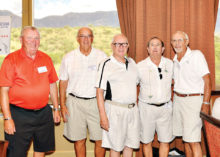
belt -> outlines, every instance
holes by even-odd
[[[18,109],[27,111],[31,112],[35,112],[43,110],[47,105],[45,107],[38,109],[27,109],[14,105],[16,104],[11,104],[10,103],[11,107]]]
[[[68,94],[70,95],[77,98],[87,100],[97,98],[95,97],[88,98],[86,97],[80,97],[75,95],[71,93]]]
[[[146,104],[152,105],[158,107],[165,105],[165,104],[169,102],[165,102],[165,103],[158,104],[148,103]]]
[[[129,108],[129,109],[134,107],[135,105],[135,103],[127,104],[122,104],[114,101],[106,100],[106,102],[112,105],[119,106],[120,107]]]
[[[174,92],[177,96],[182,97],[195,96],[201,96],[205,94],[200,93],[186,94],[181,94],[174,91]]]

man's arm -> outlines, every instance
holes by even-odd
[[[58,104],[58,91],[56,82],[55,82],[51,84],[50,85],[50,94],[51,100],[53,104],[53,109],[54,111],[53,115],[54,121],[55,123],[59,123],[60,121],[59,107]]]
[[[13,119],[12,120],[9,104],[9,95],[8,97],[9,89],[11,87],[0,87],[1,91],[0,102],[4,117],[5,121],[4,119],[4,129],[7,134],[11,134],[13,135],[16,130],[15,131],[15,127]]]
[[[97,88],[96,93],[97,100],[98,106],[100,117],[100,124],[103,129],[107,131],[109,130],[109,124],[107,116],[105,111],[104,102],[104,90],[99,88]]]
[[[209,105],[211,94],[211,83],[210,74],[205,74],[207,75],[203,76],[204,84],[204,93],[203,102],[202,106],[201,111],[207,114],[211,113],[210,112],[210,103]]]
[[[61,112],[63,119],[64,122],[67,122],[67,117],[65,116],[69,116],[69,114],[68,110],[66,106],[66,91],[68,83],[68,80],[60,80],[59,83],[59,94],[60,98]]]

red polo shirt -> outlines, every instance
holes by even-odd
[[[26,55],[26,54],[22,47],[21,49],[14,52],[8,55],[4,60],[1,67],[0,74],[0,86],[10,87],[9,92],[9,102],[19,107],[27,109],[39,109],[43,107],[48,103],[50,88],[50,84],[56,82],[58,78],[51,59],[48,55],[40,51],[37,51],[35,59],[32,59]]]

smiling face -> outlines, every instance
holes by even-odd
[[[172,40],[171,42],[172,46],[174,49],[176,53],[182,53],[186,52],[188,43],[190,42],[188,41],[190,40],[186,39],[186,37],[183,32],[177,32],[172,36]]]
[[[115,36],[111,45],[113,51],[113,55],[115,58],[124,59],[125,56],[128,50],[129,45],[128,42],[127,38],[124,35],[120,34]]]
[[[163,52],[165,49],[162,44],[161,40],[158,39],[158,38],[154,38],[150,40],[148,46],[148,48],[147,49],[150,56],[151,57],[161,57]]]
[[[30,29],[32,28],[24,30],[22,36],[20,37],[20,41],[22,45],[22,46],[27,54],[31,54],[32,55],[36,54],[37,51],[40,45],[40,36],[38,31],[34,29]]]
[[[93,35],[92,31],[88,28],[86,27],[81,28],[78,32],[77,39],[77,40],[80,46],[80,50],[85,51],[91,50],[92,45],[93,41]]]

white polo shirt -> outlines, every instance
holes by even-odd
[[[133,59],[129,58],[126,58],[127,62],[127,64],[119,62],[112,56],[107,59],[103,60],[98,69],[98,74],[96,83],[96,87],[99,88],[106,90],[105,97],[106,95],[106,100],[110,100],[124,104],[136,103],[137,93],[138,73],[136,64]]]
[[[177,93],[187,94],[200,93],[204,93],[204,83],[203,76],[209,73],[210,73],[208,67],[206,60],[204,56],[201,51],[197,50],[192,50],[188,47],[186,52],[184,56],[181,60],[180,63],[177,59],[177,55],[175,55],[173,60],[174,62],[174,83],[175,81],[174,87],[174,91],[179,92]]]
[[[95,97],[96,95],[95,83],[96,81],[97,68],[100,61],[107,57],[105,53],[97,49],[93,48],[88,56],[83,55],[80,51],[78,47],[76,50],[72,51],[65,55],[62,61],[60,68],[60,75],[59,79],[62,80],[68,80],[67,93],[72,93],[77,96],[82,97]]]
[[[151,61],[150,57],[147,58],[141,61],[137,64],[139,75],[140,86],[139,101],[141,101],[147,103],[152,103],[157,104],[164,103],[169,101],[171,97],[171,88],[173,73],[173,62],[169,59],[162,56],[161,61],[158,67]],[[162,74],[162,78],[161,80],[159,76],[159,75]],[[157,69],[159,68],[161,69],[161,73]]]

